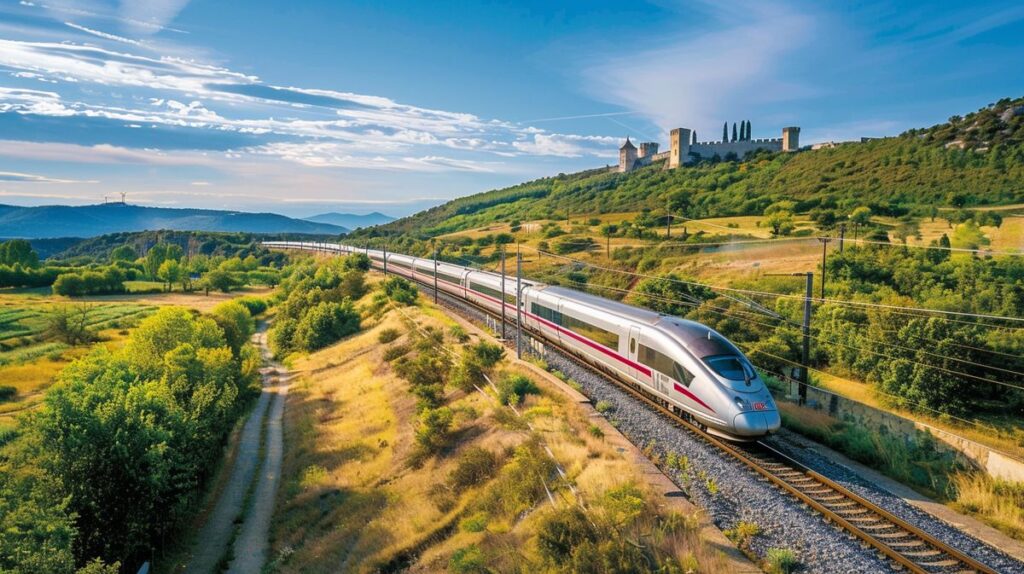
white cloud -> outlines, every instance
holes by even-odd
[[[701,2],[700,6],[716,21],[707,32],[694,32],[689,28],[680,36],[643,42],[640,46],[651,44],[656,48],[631,50],[625,55],[591,64],[585,73],[591,92],[595,97],[640,112],[664,130],[682,126],[695,127],[701,131],[710,130],[725,117],[733,117],[756,103],[777,100],[804,94],[802,87],[792,85],[779,77],[780,65],[788,55],[806,48],[812,37],[814,21],[810,15],[775,2],[746,0],[737,6]]]
[[[91,183],[98,183],[95,181],[87,181],[68,179],[53,178],[40,175],[14,172],[0,171],[0,182],[27,183],[60,184]]]
[[[93,29],[67,21],[63,23],[69,27],[101,38],[114,41],[137,46],[141,44],[139,41],[124,37],[108,33]]]
[[[528,139],[513,142],[512,146],[517,150],[528,154],[537,155],[576,158],[587,156],[604,157],[613,157],[617,155],[617,138],[602,136],[586,136],[559,134],[532,133]]]
[[[188,4],[189,0],[120,0],[119,14],[123,21],[137,33],[142,34],[152,33],[162,29],[173,20],[182,9]]]

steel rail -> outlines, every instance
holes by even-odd
[[[875,504],[800,462],[761,441],[753,443],[775,460],[764,461],[741,448],[711,434],[670,407],[665,406],[662,399],[652,397],[633,383],[624,382],[593,365],[573,351],[545,338],[545,342],[570,357],[582,366],[603,377],[668,417],[675,423],[729,455],[841,528],[875,549],[902,567],[916,574],[930,574],[949,571],[966,572],[962,570],[952,570],[958,563],[979,574],[998,574],[998,572]],[[898,546],[909,548],[929,561],[917,560],[906,551],[901,552],[892,541],[888,543],[856,524],[871,518],[867,512],[878,518],[872,526],[874,530],[897,530],[885,533],[885,537],[891,540],[900,539]],[[445,298],[466,304],[494,318],[499,317],[496,313],[472,301],[444,293]],[[824,501],[807,492],[814,489],[814,483],[838,495],[842,499]],[[801,487],[793,483],[810,479],[812,484]],[[434,287],[412,276],[413,280],[427,288]],[[842,506],[847,517],[829,506]],[[781,476],[787,474],[798,475],[795,479]],[[771,469],[771,465],[779,465],[781,469]],[[943,553],[949,558],[939,561]],[[815,493],[821,498],[826,493]],[[847,503],[853,503],[857,507],[850,507]]]

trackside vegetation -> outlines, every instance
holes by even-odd
[[[246,306],[232,301],[215,308],[210,315],[198,315],[184,308],[164,307],[140,323],[120,350],[97,349],[66,367],[38,409],[20,418],[16,436],[0,450],[0,571],[69,573],[133,571],[187,522],[219,456],[227,434],[249,400],[258,392],[259,354],[247,341],[255,325]]]

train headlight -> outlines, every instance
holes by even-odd
[[[738,396],[734,396],[734,402],[737,408],[741,411],[746,411],[750,410],[749,403],[745,400]]]

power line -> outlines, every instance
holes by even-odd
[[[1015,385],[937,366],[906,358],[893,356],[864,347],[859,347],[821,336],[810,335],[811,338],[821,343],[836,345],[858,351],[865,352],[893,360],[902,360],[924,368],[934,369],[958,376],[979,380],[1020,390],[1024,390],[1024,386]],[[920,349],[915,349],[894,343],[883,342],[871,339],[867,339],[862,342],[870,344],[886,345],[916,353],[920,353],[942,359],[953,361],[972,366],[1000,371],[1015,376],[1024,377],[1024,373],[979,363],[965,359],[950,357]],[[748,318],[731,315],[728,309],[657,296],[642,294],[642,296],[704,309],[729,317],[774,329],[778,328],[782,325],[774,325]],[[630,293],[629,291],[619,288],[597,285],[597,287],[609,290]],[[783,318],[778,318],[791,326],[799,328],[796,324]],[[577,282],[569,281],[582,286],[594,286],[591,284]]]
[[[711,290],[745,294],[749,295],[787,298],[803,300],[804,296],[793,294],[775,293],[753,290],[710,285],[676,278],[662,277],[607,267],[590,263],[527,246],[538,253],[561,259],[582,265],[611,272],[645,278],[663,280],[693,286],[705,287]],[[987,314],[953,311],[916,307],[912,307],[865,302],[850,301],[820,297],[811,299],[813,302],[897,310],[916,311],[920,313],[932,313],[975,318],[1007,321],[1024,323],[1024,318]]]

